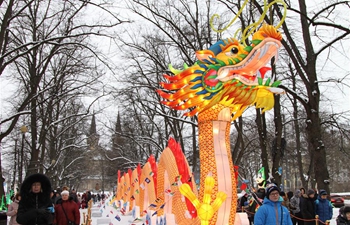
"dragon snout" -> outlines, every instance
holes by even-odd
[[[222,68],[218,71],[218,75],[217,79],[224,82],[234,79],[238,79],[239,80],[247,85],[257,85],[257,78],[259,77],[264,78],[264,73],[270,69],[266,65],[270,63],[270,62],[273,57],[275,58],[274,62],[278,61],[278,51],[282,44],[278,40],[271,38],[266,38],[253,48],[249,54],[239,63],[235,65],[226,66]]]

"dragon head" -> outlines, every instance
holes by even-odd
[[[258,31],[253,34],[252,40],[250,45],[246,46],[241,45],[237,40],[231,38],[219,41],[213,45],[207,50],[202,50],[195,52],[198,59],[196,64],[190,67],[185,66],[185,70],[180,71],[169,67],[176,76],[163,75],[169,82],[160,84],[168,91],[158,90],[158,93],[167,101],[162,101],[162,103],[174,109],[181,110],[192,109],[192,111],[185,113],[185,116],[192,116],[205,110],[217,104],[221,104],[231,108],[235,114],[234,119],[241,115],[246,108],[250,105],[255,104],[257,108],[263,108],[264,111],[271,109],[274,104],[273,93],[278,94],[284,92],[278,88],[279,81],[270,84],[270,77],[264,82],[264,75],[270,68],[266,67],[273,57],[277,58],[282,38],[281,34],[272,26],[264,24]]]

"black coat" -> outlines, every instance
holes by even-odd
[[[313,219],[315,220],[315,205],[314,200],[315,199],[304,196],[300,198],[300,206],[302,214],[304,220],[309,220]],[[310,221],[311,222],[307,222],[304,224],[315,224],[315,221]]]
[[[53,223],[54,214],[50,213],[48,208],[53,206],[50,196],[51,190],[51,184],[49,180],[45,175],[41,174],[34,174],[27,177],[24,181],[20,188],[21,200],[19,203],[19,206],[17,216],[17,223],[24,225],[49,225]],[[42,191],[36,194],[31,192],[31,188],[33,183],[40,182],[41,184]]]
[[[350,221],[347,220],[347,218],[345,218],[341,215],[339,215],[336,220],[336,224],[339,225],[350,225]]]

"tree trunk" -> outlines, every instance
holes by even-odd
[[[233,147],[231,154],[232,154],[232,158],[234,165],[240,165],[243,157],[245,148],[244,144],[243,135],[243,119],[244,118],[240,117],[233,122],[237,132],[237,139]],[[238,119],[238,124],[237,122]]]
[[[294,96],[293,101],[293,114],[294,124],[295,134],[296,150],[297,166],[302,187],[303,187],[306,189],[308,188],[308,184],[305,178],[304,173],[302,157],[301,150],[302,152],[300,136],[301,135],[299,123],[298,112],[298,102],[296,98]],[[296,80],[294,75],[292,75],[293,89],[295,92],[296,90]],[[291,67],[290,70],[291,74],[293,74]]]
[[[260,109],[256,109],[256,122],[258,130],[259,141],[261,152],[262,167],[266,168],[264,169],[265,173],[264,175],[267,179],[269,176],[269,169],[268,160],[267,145],[266,140],[267,134],[266,123],[265,114],[261,114],[261,113]]]
[[[274,98],[275,102],[274,107],[274,115],[275,133],[275,137],[273,141],[272,148],[272,160],[273,164],[272,167],[272,171],[271,171],[274,178],[274,182],[279,186],[281,183],[282,174],[279,169],[281,165],[281,161],[283,157],[284,151],[282,144],[282,123],[280,105],[280,95],[275,95]]]
[[[41,79],[36,68],[37,64],[37,49],[33,49],[32,58],[29,68],[30,86],[30,90],[34,97],[31,99],[30,104],[30,109],[31,113],[30,118],[31,143],[31,155],[29,164],[27,172],[27,176],[38,172],[39,154],[39,149],[37,149],[37,137],[38,133],[37,126],[37,89]],[[37,31],[33,30],[33,39],[35,42],[36,38],[36,32]]]

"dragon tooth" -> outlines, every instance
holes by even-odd
[[[275,55],[274,64],[274,66],[277,62],[279,58],[279,53],[278,51]]]
[[[285,92],[282,88],[274,87],[269,87],[268,90],[273,93],[276,94],[284,94]]]
[[[225,77],[220,81],[225,82],[233,79],[235,77],[232,75],[230,76]]]
[[[229,70],[224,68],[220,71],[220,72],[217,77],[218,80],[222,80],[229,74]]]
[[[266,53],[268,49],[268,45],[264,45],[261,49],[260,54],[258,58],[259,59],[261,59]]]

